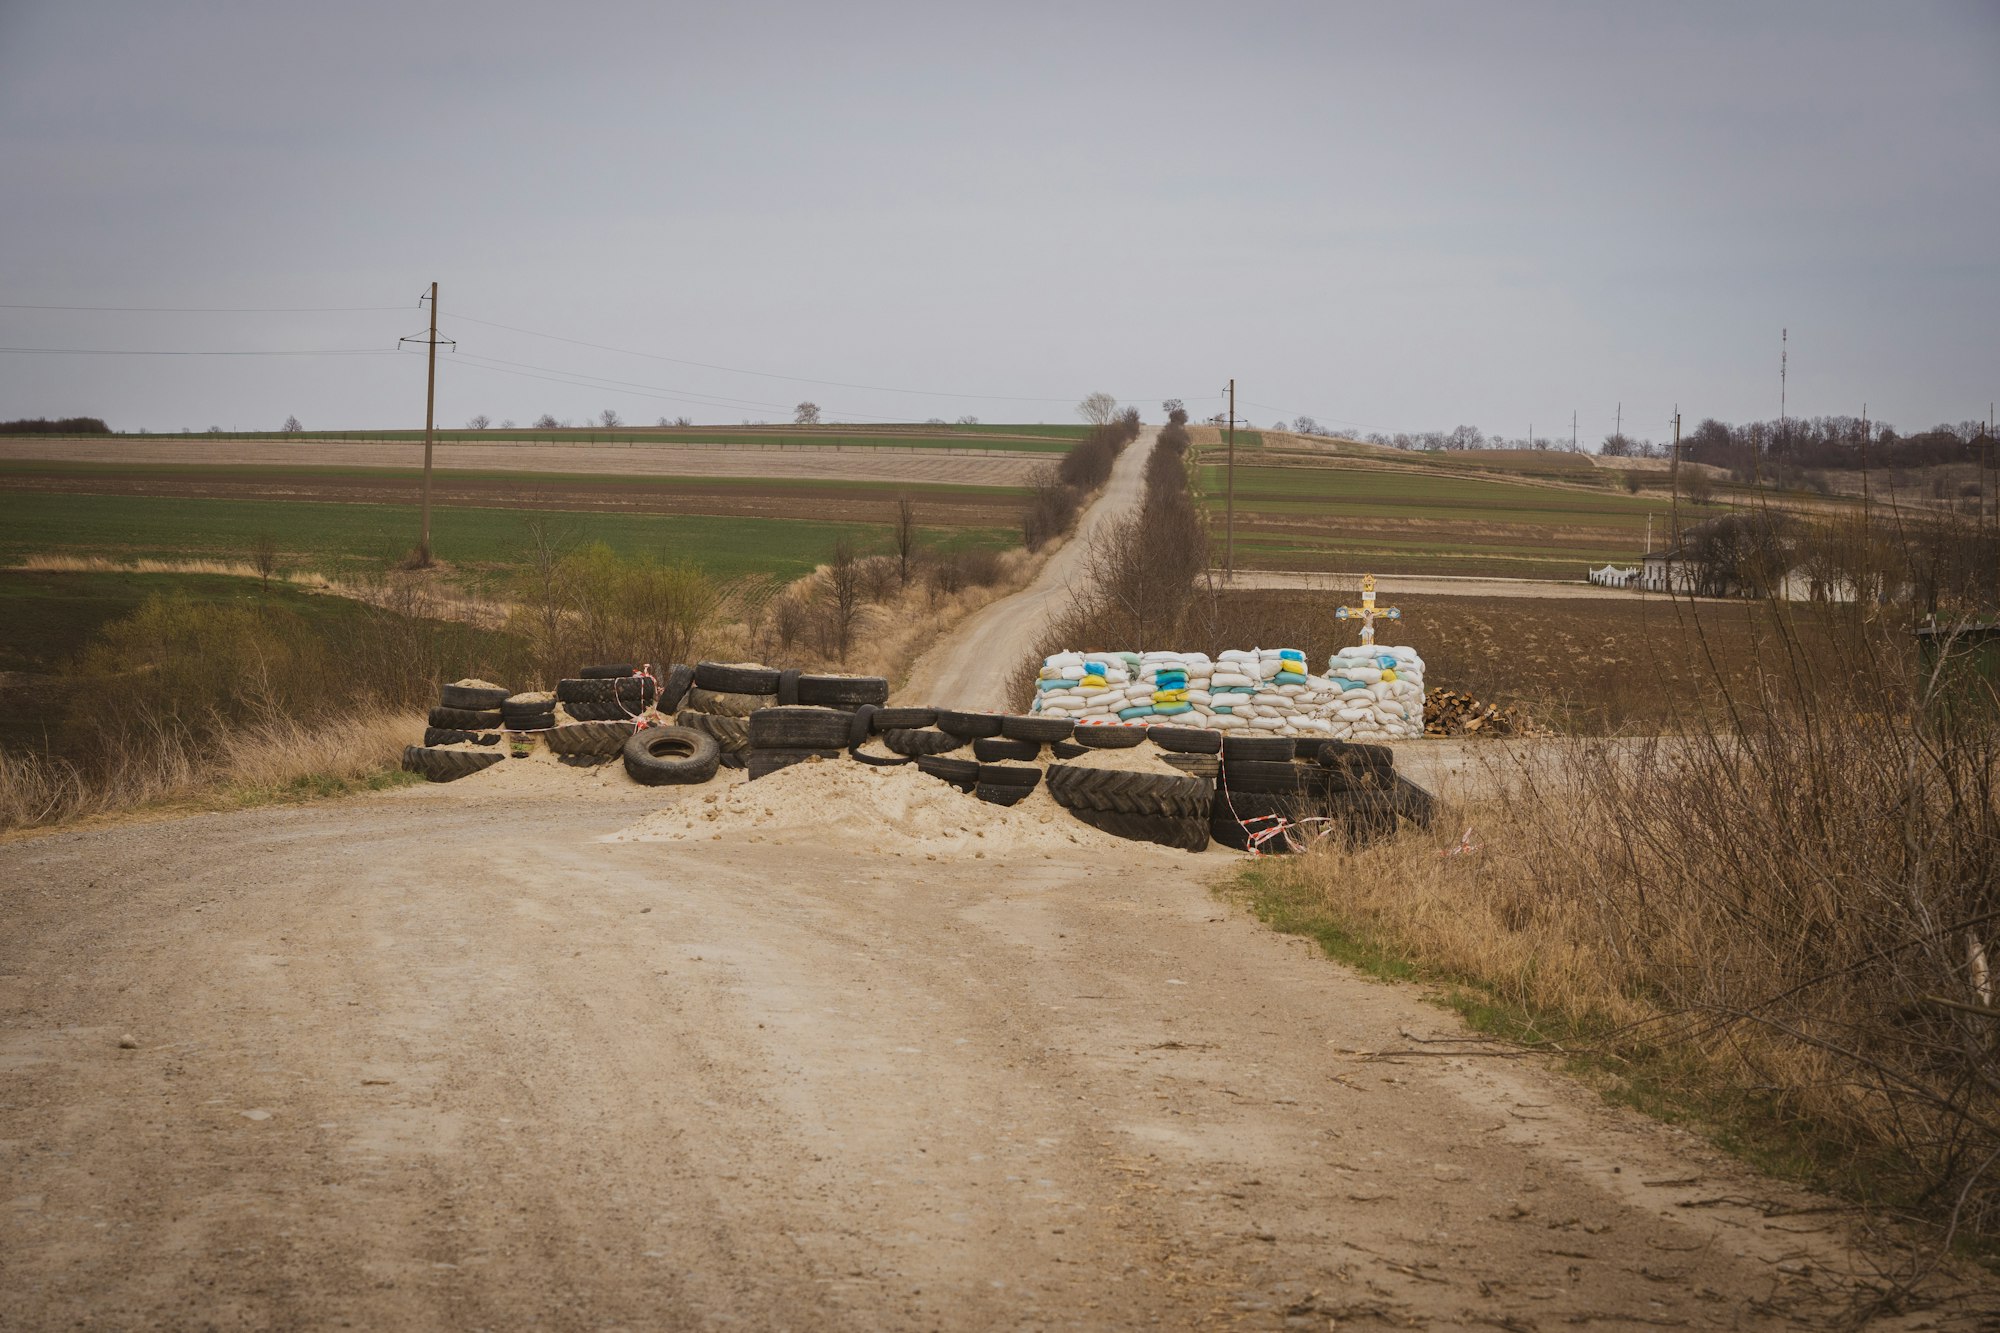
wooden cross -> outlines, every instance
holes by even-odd
[[[1362,581],[1362,605],[1356,609],[1343,605],[1336,608],[1335,615],[1337,620],[1344,621],[1356,616],[1362,621],[1361,643],[1365,646],[1374,644],[1374,621],[1379,616],[1393,621],[1401,618],[1400,608],[1391,607],[1378,609],[1376,605],[1375,579],[1372,574],[1366,574]]]

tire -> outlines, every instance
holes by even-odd
[[[750,716],[748,730],[749,742],[753,750],[797,749],[801,750],[846,749],[852,718],[848,713],[826,708],[800,706],[796,707],[771,707],[758,710]]]
[[[1161,749],[1174,753],[1198,755],[1217,755],[1222,751],[1223,739],[1221,731],[1179,726],[1156,726],[1148,729],[1148,738]]]
[[[598,721],[630,721],[647,711],[647,706],[635,703],[629,705],[613,701],[601,703],[569,702],[562,705],[562,712],[575,722]]]
[[[896,753],[911,757],[920,757],[944,754],[962,747],[966,742],[940,731],[924,729],[899,730],[882,731],[881,738],[885,746]]]
[[[1396,835],[1399,803],[1395,793],[1351,793],[1335,799],[1330,813],[1343,824],[1347,842],[1351,846],[1364,846],[1392,838]]]
[[[1427,789],[1398,773],[1395,777],[1394,796],[1400,814],[1422,829],[1428,830],[1436,818],[1437,802],[1435,796]]]
[[[1326,791],[1326,771],[1288,762],[1239,759],[1227,759],[1222,765],[1222,783],[1233,793],[1292,796],[1304,791]]]
[[[885,678],[871,676],[801,675],[797,681],[797,695],[799,704],[851,708],[866,704],[880,706],[886,703],[889,693],[889,684]]]
[[[416,746],[408,746],[404,749],[401,766],[404,771],[419,773],[432,782],[451,782],[481,771],[502,761],[507,756],[498,750],[472,751]]]
[[[936,756],[921,756],[914,759],[918,770],[967,792],[972,791],[978,779],[980,767],[977,762]]]
[[[583,703],[600,704],[618,702],[633,706],[652,703],[657,692],[656,682],[643,676],[599,679],[567,678],[559,681],[556,690],[556,698],[563,703]]]
[[[1058,760],[1069,760],[1090,752],[1087,747],[1077,744],[1073,741],[1060,741],[1052,744],[1049,748],[1053,757]]]
[[[1329,769],[1355,770],[1365,768],[1394,769],[1394,752],[1389,746],[1332,740],[1319,743],[1314,757],[1320,765]],[[1304,744],[1300,747],[1303,758]]]
[[[582,679],[612,679],[634,676],[638,667],[634,664],[614,664],[612,665],[596,665],[583,667],[578,674]]]
[[[1163,762],[1185,774],[1214,781],[1219,779],[1221,767],[1220,757],[1212,754],[1192,754],[1168,752],[1159,756]]]
[[[663,714],[677,712],[692,683],[693,669],[685,664],[678,664],[671,667],[659,681],[657,704]]]
[[[700,662],[693,667],[693,684],[703,690],[720,693],[763,695],[775,695],[778,690],[780,671],[757,664],[727,664],[712,662]]]
[[[697,686],[689,689],[681,702],[683,707],[710,714],[747,718],[757,711],[776,706],[776,694],[743,694],[711,691]]]
[[[749,748],[749,725],[747,719],[708,714],[692,710],[682,710],[675,719],[677,725],[711,736],[725,755],[734,755],[747,752]]]
[[[754,749],[748,753],[746,763],[749,779],[753,781],[784,768],[815,759],[840,760],[845,752],[839,749],[813,748],[774,748],[770,749]]]
[[[1147,728],[1135,726],[1117,725],[1076,726],[1072,736],[1073,742],[1090,749],[1119,749],[1136,747],[1146,740]]]
[[[498,707],[487,710],[469,710],[445,706],[431,708],[428,715],[429,726],[470,731],[487,731],[499,729],[503,720]]]
[[[1239,850],[1248,850],[1252,835],[1277,827],[1272,817],[1290,821],[1310,813],[1296,799],[1230,793],[1216,798],[1209,822],[1211,835],[1215,842]],[[1286,838],[1269,838],[1258,845],[1258,850],[1268,853],[1283,853],[1291,850]]]
[[[874,704],[864,704],[857,708],[849,717],[847,745],[851,749],[857,748],[867,740],[873,731],[872,720],[875,713],[880,710]]]
[[[937,729],[966,740],[999,735],[1003,716],[996,713],[974,712],[939,708],[937,715]]]
[[[1392,791],[1398,778],[1393,769],[1383,769],[1367,766],[1352,768],[1323,768],[1315,766],[1311,769],[1323,779],[1323,789],[1332,793]]]
[[[1041,744],[1049,744],[1070,739],[1075,727],[1073,720],[1022,715],[1010,715],[1002,718],[1001,737]]]
[[[978,763],[976,781],[981,786],[1002,787],[1019,789],[1024,795],[1040,784],[1043,777],[1043,771],[1040,767],[1001,763]]]
[[[847,758],[868,766],[887,767],[908,765],[914,760],[909,757],[887,757],[867,754],[856,748],[850,748],[847,752]]]
[[[1039,756],[1042,746],[1035,741],[1008,738],[1004,736],[975,738],[972,743],[974,758],[981,762],[992,762],[1006,760],[1034,760]]]
[[[688,727],[664,726],[638,730],[622,745],[622,757],[628,775],[641,785],[702,784],[715,776],[720,751],[714,737]]]
[[[477,687],[454,684],[447,684],[440,687],[439,702],[444,707],[467,711],[484,711],[496,709],[514,692],[503,687]]]
[[[1206,779],[1175,774],[1137,772],[1073,765],[1052,765],[1048,771],[1049,792],[1065,808],[1101,810],[1125,814],[1207,818],[1214,795],[1213,784]]]
[[[557,702],[552,692],[538,691],[512,695],[499,706],[503,719],[512,725],[516,718],[544,716],[553,712]]]
[[[803,673],[795,669],[784,669],[779,672],[777,685],[775,693],[777,706],[787,707],[796,706],[800,703],[798,695],[798,681]]]
[[[1201,852],[1207,848],[1211,840],[1210,821],[1204,817],[1172,817],[1128,814],[1088,809],[1073,809],[1069,812],[1081,822],[1117,837],[1193,852]]]
[[[424,734],[423,747],[431,747],[470,743],[485,746],[496,745],[501,737],[496,733],[482,733],[448,728],[428,727]]]
[[[543,714],[505,719],[503,724],[506,730],[517,732],[543,732],[553,729],[557,724],[556,713],[548,712]]]
[[[973,794],[982,801],[1000,806],[1007,807],[1017,804],[1031,794],[1033,788],[990,784],[983,782],[976,782],[973,788]]]
[[[884,733],[890,730],[908,730],[934,727],[937,720],[937,710],[930,708],[900,707],[884,707],[878,709],[871,718],[871,725],[876,733]]]
[[[558,726],[548,731],[544,739],[550,751],[558,755],[610,756],[620,754],[625,743],[636,732],[633,722],[593,721]]]
[[[1221,753],[1226,761],[1243,760],[1266,762],[1290,762],[1294,759],[1296,747],[1293,739],[1286,737],[1230,734],[1224,736]]]

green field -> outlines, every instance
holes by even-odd
[[[676,428],[622,426],[606,429],[585,426],[566,429],[438,429],[434,437],[441,442],[502,444],[537,442],[571,445],[675,444],[778,448],[817,447],[910,449],[969,449],[1064,453],[1089,429],[1085,426],[984,424],[946,427],[912,426],[731,427],[727,426]],[[142,441],[167,439],[294,442],[306,445],[321,441],[356,442],[367,441],[400,442],[422,441],[422,429],[383,430],[305,431],[293,436],[282,432],[166,432],[124,436]]]
[[[1586,565],[1632,565],[1645,548],[1648,515],[1653,516],[1656,541],[1664,536],[1667,505],[1659,496],[1635,497],[1605,489],[1587,490],[1456,474],[1458,470],[1420,466],[1262,466],[1239,463],[1235,471],[1236,563],[1245,568],[1426,573],[1581,579]],[[1209,453],[1197,473],[1203,502],[1210,515],[1215,558],[1221,560],[1225,473]]]
[[[246,559],[259,533],[276,537],[281,565],[333,573],[384,569],[415,547],[419,521],[417,506],[0,491],[0,564],[48,554],[163,559]],[[622,554],[692,562],[723,578],[756,573],[796,578],[824,560],[838,538],[845,536],[865,550],[886,550],[891,542],[888,524],[818,522],[812,520],[509,509],[448,508],[433,512],[433,549],[438,558],[466,573],[505,571],[523,560],[530,522],[540,522],[571,542],[603,541]],[[924,529],[922,540],[935,549],[1009,548],[1019,541],[1012,528]]]

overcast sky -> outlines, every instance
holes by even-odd
[[[339,313],[117,313],[0,309],[0,347],[187,351],[386,350],[426,322],[415,298],[435,278],[456,356],[440,359],[439,419],[687,415],[702,423],[784,418],[807,397],[836,419],[1072,420],[1075,400],[1100,388],[1156,417],[1169,394],[1207,415],[1229,375],[1256,425],[1302,414],[1357,429],[1482,428],[1602,438],[1621,400],[1628,432],[1661,437],[1674,410],[1738,420],[1777,415],[1780,329],[1789,327],[1793,413],[1871,412],[1906,429],[1981,416],[2000,391],[2000,3],[1763,4],[840,4],[281,4],[0,0],[0,292],[9,306],[388,307]],[[421,425],[421,356],[84,356],[0,352],[0,416],[99,414],[121,429],[274,428],[292,412],[314,429]]]

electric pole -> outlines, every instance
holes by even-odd
[[[1235,433],[1235,382],[1232,376],[1228,383],[1228,406],[1226,476],[1226,534],[1225,557],[1225,585],[1233,576],[1233,480]]]
[[[1680,546],[1680,530],[1678,524],[1678,475],[1681,451],[1681,415],[1677,409],[1673,418],[1674,436],[1670,466],[1670,531],[1668,547],[1668,583],[1672,582],[1672,561]]]
[[[437,311],[438,283],[433,281],[427,297],[420,297],[420,302],[428,300],[430,313],[428,336],[423,339],[408,337],[399,340],[403,342],[425,341],[428,347],[428,358],[424,460],[421,490],[421,527],[417,558],[418,567],[428,567],[431,563],[431,491],[434,442],[434,415],[437,348],[439,344]],[[453,340],[445,339],[446,343],[456,346]]]
[[[1573,408],[1572,419],[1572,453],[1578,453],[1577,414]]]

